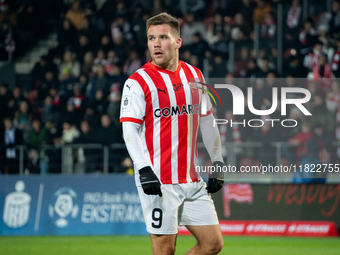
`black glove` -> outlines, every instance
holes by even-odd
[[[162,198],[161,185],[157,177],[151,168],[152,167],[147,166],[139,170],[139,177],[144,193],[148,195],[158,195]]]
[[[215,172],[209,174],[209,178],[208,183],[206,189],[208,192],[209,193],[214,193],[218,191],[223,187],[224,181],[224,173],[222,170],[224,163],[222,162],[218,162],[218,161],[213,163],[213,166],[215,166]]]

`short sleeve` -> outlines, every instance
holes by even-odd
[[[145,114],[146,105],[144,93],[140,85],[137,81],[132,79],[128,79],[125,83],[123,89],[121,101],[120,118],[120,122],[129,121],[137,123],[142,124]]]

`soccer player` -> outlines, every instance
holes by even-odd
[[[197,241],[196,245],[185,254],[218,254],[223,246],[223,241],[214,204],[209,194],[219,191],[224,183],[223,171],[216,175],[210,174],[207,186],[195,170],[195,165],[197,158],[197,133],[200,126],[203,140],[214,166],[223,166],[220,137],[217,127],[213,127],[212,105],[206,93],[198,81],[204,81],[200,70],[186,63],[179,60],[179,49],[182,43],[180,36],[180,28],[178,20],[165,12],[150,18],[147,22],[147,30],[148,46],[152,59],[128,78],[124,85],[122,96],[120,119],[123,126],[123,135],[129,153],[134,163],[136,184],[140,198],[147,229],[151,237],[153,254],[174,254],[178,229],[178,225],[185,226],[195,237]],[[207,111],[201,110],[205,99]]]

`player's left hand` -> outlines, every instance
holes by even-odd
[[[209,179],[208,182],[206,189],[208,192],[209,193],[214,193],[218,191],[223,187],[224,181],[224,174],[222,170],[224,163],[222,162],[214,162],[213,164],[216,168],[214,173],[210,173]],[[219,170],[221,171],[218,171]]]

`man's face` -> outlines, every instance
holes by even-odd
[[[103,115],[101,118],[101,123],[104,128],[105,128],[109,127],[111,123],[110,119],[107,115]]]
[[[166,24],[161,24],[163,25],[151,26],[149,27],[147,35],[148,35],[148,49],[149,49],[153,64],[162,68],[167,68],[169,64],[171,65],[173,61],[177,59],[177,49],[179,49],[181,45],[181,40],[177,34],[173,30],[170,26]]]
[[[7,119],[4,120],[4,125],[7,130],[12,130],[13,126],[13,122],[11,120]]]

